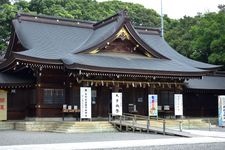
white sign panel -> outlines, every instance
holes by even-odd
[[[122,93],[115,92],[113,93],[112,94],[112,116],[122,116]]]
[[[156,95],[148,95],[148,102],[149,112],[149,116],[158,116],[158,96]]]
[[[183,116],[183,95],[181,94],[174,94],[174,102],[175,116]]]
[[[91,88],[89,87],[81,87],[80,90],[80,116],[81,120],[83,118],[85,118],[83,119],[88,118],[86,119],[91,118]]]
[[[219,126],[220,126],[224,127],[225,125],[225,95],[220,95],[222,96],[218,96],[218,122]]]
[[[7,120],[7,91],[1,90],[0,91],[0,121],[3,120]]]

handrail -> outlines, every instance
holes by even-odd
[[[139,118],[145,118],[149,116],[146,116],[137,114],[125,113],[123,113],[123,115],[128,116],[135,116]]]
[[[123,124],[126,120],[126,122],[130,122],[131,124],[131,128],[133,129],[133,133],[137,127],[138,129],[138,127],[135,126],[142,123],[145,127],[146,125],[147,133],[149,133],[149,130],[151,126],[155,126],[151,124],[154,123],[150,120],[153,120],[153,118],[149,117],[151,116],[145,116],[137,114],[123,113],[122,116],[112,116],[111,112],[110,114],[109,112],[109,121],[112,121],[113,117],[115,120],[119,120],[119,130],[122,131],[122,122]],[[163,134],[165,135],[166,129],[166,120],[161,118],[154,118],[154,120],[155,121],[159,123],[162,123]],[[179,121],[173,120],[176,121],[178,123],[178,127],[180,131],[181,133],[183,129],[182,124],[183,126],[183,120],[177,120]],[[145,123],[139,122],[141,120],[146,121]],[[127,131],[127,126],[126,129]]]
[[[121,116],[112,116],[111,112],[110,114],[109,112],[109,121],[119,121],[120,125],[119,129],[122,130],[122,124],[125,123],[130,123],[131,125],[131,129],[135,130],[137,125],[144,125],[146,128],[148,133],[151,126],[152,127],[156,127],[161,126],[162,129],[164,134],[166,129],[167,128],[173,131],[174,127],[180,131],[181,133],[183,129],[183,127],[190,129],[191,127],[191,123],[190,118],[187,118],[173,119],[173,123],[171,124],[170,124],[169,120],[161,118],[153,118],[149,116],[139,115],[140,114],[123,113],[123,115]],[[204,118],[204,119],[207,125],[208,122],[208,130],[210,131],[212,127],[212,119],[210,118]],[[127,126],[126,129],[127,131]]]
[[[145,119],[150,118],[152,120],[162,121],[165,119],[163,118],[156,117],[146,116],[138,114],[124,113],[123,114],[123,115],[128,116],[132,116],[132,117],[136,116],[136,118],[144,118]]]

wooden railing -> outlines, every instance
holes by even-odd
[[[142,126],[146,128],[147,132],[149,132],[150,127],[153,128],[161,128],[163,132],[164,135],[165,133],[165,131],[169,129],[172,130],[180,131],[181,132],[183,131],[183,127],[185,127],[189,130],[192,122],[190,118],[188,119],[182,120],[184,119],[175,120],[177,119],[171,119],[167,120],[163,118],[145,116],[136,114],[125,113],[124,112],[122,116],[112,116],[112,114],[109,114],[109,121],[111,122],[115,121],[119,122],[119,126],[118,128],[121,132],[122,130],[122,126],[129,124],[133,131],[134,132],[138,126]],[[206,121],[207,119],[205,126],[208,127],[209,132],[211,129],[211,122],[214,121],[209,118],[205,118]],[[128,131],[128,126],[126,126],[126,131]]]

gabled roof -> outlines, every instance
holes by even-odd
[[[85,21],[66,19],[51,17],[22,14],[18,15],[16,19],[13,20],[13,26],[17,37],[25,50],[18,52],[12,52],[8,59],[5,64],[9,63],[13,60],[24,60],[32,62],[58,64],[64,65],[68,69],[109,70],[120,71],[125,70],[135,72],[170,72],[178,74],[182,74],[186,73],[191,75],[199,73],[201,75],[207,72],[211,69],[218,68],[219,66],[212,65],[195,61],[182,56],[169,46],[160,35],[160,30],[151,28],[139,27],[134,27],[131,23],[125,11],[122,11],[117,14],[97,23]],[[124,57],[123,55],[115,53],[111,53],[110,56],[89,53],[104,48],[108,43],[112,42],[117,38],[118,34],[123,28],[126,31],[132,39],[134,41],[147,52],[151,54],[152,58],[145,56],[141,57],[137,55],[128,54]],[[4,62],[1,68],[4,68]]]

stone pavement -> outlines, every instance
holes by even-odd
[[[210,131],[196,130],[185,130],[183,131],[188,132],[194,135],[199,136],[212,137],[225,138],[225,132],[217,131]]]
[[[224,130],[213,131],[199,130],[184,130],[196,135],[195,137],[191,138],[176,137],[159,135],[151,135],[143,133],[142,134],[138,133],[112,133],[96,134],[98,133],[92,134],[65,134],[41,133],[46,135],[42,137],[40,133],[29,132],[25,132],[25,134],[29,134],[31,139],[36,135],[36,138],[40,140],[45,137],[47,139],[55,137],[65,137],[67,136],[71,138],[75,136],[78,140],[69,141],[62,138],[60,141],[51,142],[47,141],[44,143],[36,141],[32,141],[33,143],[22,142],[18,144],[11,145],[10,142],[8,144],[0,143],[0,144],[6,146],[0,146],[0,150],[39,150],[52,149],[57,150],[61,149],[65,150],[78,149],[148,149],[164,147],[163,149],[170,149],[171,146],[175,146],[173,148],[183,149],[183,145],[187,147],[187,150],[191,148],[186,146],[192,145],[194,147],[201,145],[207,149],[209,148],[208,145],[214,145],[210,148],[213,150],[217,146],[219,147],[216,149],[224,149],[225,143],[225,134]],[[4,130],[5,134],[0,131],[1,141],[4,136],[10,140],[10,136],[8,137],[5,135],[9,135]],[[19,132],[20,137],[23,138],[22,134],[24,134],[23,132]],[[52,144],[46,144],[50,142]],[[20,145],[24,143],[25,145]],[[84,140],[80,140],[80,138]]]
[[[85,149],[107,149],[118,148],[122,149],[132,147],[134,148],[151,146],[173,145],[180,144],[178,145],[185,144],[191,144],[210,143],[216,143],[225,142],[225,139],[223,138],[202,137],[195,137],[193,138],[179,138],[161,139],[157,139],[137,140],[132,140],[112,141],[90,142],[71,143],[51,144],[41,144],[27,145],[1,146],[0,149],[3,150],[47,150],[45,149],[54,150],[60,150]]]

